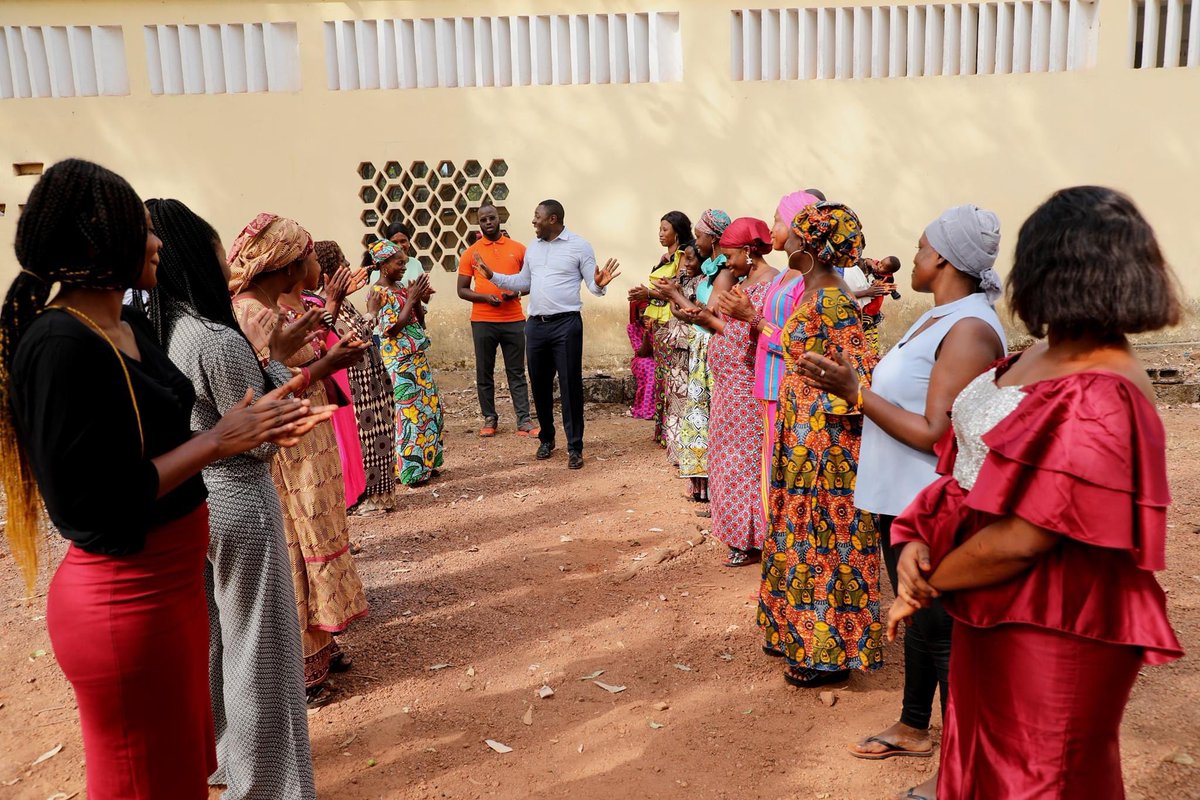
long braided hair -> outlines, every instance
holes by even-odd
[[[86,160],[68,159],[49,168],[34,187],[19,218],[14,249],[22,269],[9,288],[0,315],[0,472],[8,504],[6,533],[13,555],[31,591],[37,574],[39,537],[44,523],[41,498],[26,451],[17,432],[11,404],[11,369],[22,336],[45,307],[55,284],[63,288],[123,290],[133,286],[145,264],[147,228],[142,202],[128,182],[109,170]]]
[[[156,233],[163,242],[157,274],[157,285],[150,293],[146,311],[160,344],[166,349],[176,322],[184,316],[232,329],[245,336],[235,316],[225,275],[216,250],[220,238],[214,227],[180,201],[173,199],[149,199],[145,204]],[[264,369],[263,376],[267,391],[276,387]]]

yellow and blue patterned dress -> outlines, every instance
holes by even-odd
[[[376,284],[371,291],[379,294],[380,307],[376,315],[377,329],[380,336],[380,350],[384,365],[391,379],[396,410],[396,478],[405,485],[416,485],[428,479],[433,471],[443,465],[444,457],[442,435],[444,424],[440,398],[426,352],[431,343],[423,327],[414,318],[394,336],[385,335],[398,321],[406,300],[405,289],[390,289]]]
[[[863,338],[856,301],[839,289],[821,289],[802,301],[784,327],[782,338],[786,370],[780,385],[776,440],[771,470],[768,514],[770,527],[763,549],[758,619],[768,649],[784,656],[790,674],[806,680],[821,672],[879,669],[883,662],[879,593],[879,534],[874,516],[854,507],[854,492],[862,424],[861,413],[850,409],[848,401],[821,391],[805,382],[796,367],[803,353],[845,354],[866,381],[876,358]]]

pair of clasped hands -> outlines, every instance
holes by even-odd
[[[652,280],[653,288],[637,287],[630,291],[630,300],[644,300],[643,294],[647,297],[672,303],[679,316],[689,322],[711,328],[715,327],[716,315],[703,305],[693,304],[684,297],[680,283],[671,279],[656,278]],[[746,322],[751,322],[755,316],[755,310],[752,303],[740,285],[736,285],[718,295],[716,299],[717,309],[726,316]]]
[[[313,406],[309,400],[291,396],[305,390],[310,382],[322,379],[359,362],[368,343],[351,333],[334,344],[327,353],[310,366],[307,374],[301,371],[284,384],[255,400],[254,388],[247,388],[244,397],[225,414],[213,429],[218,439],[218,449],[223,457],[247,451],[267,441],[282,447],[291,447],[320,423],[329,419],[338,408],[334,405]],[[265,308],[246,321],[243,332],[257,351],[269,350],[271,359],[283,364],[304,347],[321,341],[326,333],[322,323],[323,309],[311,308],[289,323],[287,311]],[[363,288],[368,281],[366,269],[352,270],[343,266],[326,281],[326,299],[330,306],[339,305],[346,295]]]

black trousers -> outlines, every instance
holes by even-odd
[[[953,620],[945,610],[940,599],[934,599],[930,607],[919,610],[911,618],[904,635],[904,650],[905,668],[901,723],[922,730],[929,728],[935,691],[940,690],[940,700],[944,719],[948,694],[948,680]],[[898,585],[897,566],[901,547],[892,548],[890,530],[895,517],[880,514],[881,543],[887,572],[894,592]]]
[[[525,370],[525,321],[503,322],[472,321],[471,325],[476,361],[476,376],[477,394],[482,416],[485,422],[495,422],[498,417],[495,402],[495,367],[497,346],[502,350],[507,380],[518,424],[528,422],[530,418],[529,401]]]
[[[530,316],[526,323],[527,358],[534,405],[540,429],[539,439],[544,443],[555,444],[553,389],[556,375],[559,383],[563,424],[569,452],[581,453],[583,448],[584,410],[582,376],[583,325],[581,315],[578,311],[544,316]]]

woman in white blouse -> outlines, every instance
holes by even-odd
[[[919,242],[912,279],[913,291],[934,294],[934,307],[919,318],[874,370],[870,388],[861,387],[864,425],[855,496],[856,507],[879,514],[885,564],[895,592],[897,553],[890,545],[890,524],[924,487],[936,480],[934,447],[949,429],[951,404],[965,386],[1005,354],[1005,334],[992,305],[1000,293],[1000,281],[993,268],[1001,237],[997,215],[973,206],[960,206],[949,210],[929,225]],[[933,753],[929,729],[934,692],[940,687],[943,710],[946,702],[952,620],[937,601],[914,615],[905,636],[905,683],[901,719],[894,725],[851,746],[851,756],[874,760],[903,756],[927,758]],[[802,369],[813,384],[840,397],[855,398],[860,390],[857,374],[845,364],[810,353]],[[909,799],[932,795],[937,776],[908,793]]]

